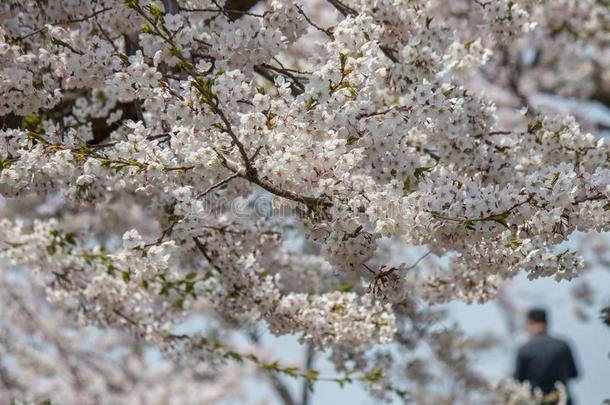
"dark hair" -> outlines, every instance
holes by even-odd
[[[533,308],[535,309],[530,309],[527,314],[527,319],[529,322],[542,323],[546,325],[547,323],[547,315],[545,310],[540,308]]]

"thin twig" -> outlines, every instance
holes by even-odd
[[[82,17],[70,20],[66,20],[53,23],[49,25],[67,25],[71,24],[85,21],[107,11],[111,10],[113,7],[107,7],[96,11],[89,15]],[[16,39],[20,41],[44,31],[47,30],[47,26],[38,29],[32,32]]]
[[[226,184],[233,179],[239,176],[236,172],[228,177],[220,181],[213,185],[203,192],[197,196],[197,198],[201,198],[205,196],[211,192],[212,191]]]

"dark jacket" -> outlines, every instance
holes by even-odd
[[[562,382],[567,387],[567,381],[578,376],[578,371],[570,348],[568,344],[562,340],[552,337],[545,333],[541,333],[531,337],[531,339],[519,349],[517,357],[515,373],[515,379],[522,382],[529,381],[532,387],[538,387],[546,394],[550,393],[555,388],[555,382]]]

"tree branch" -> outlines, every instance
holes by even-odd
[[[305,360],[305,365],[304,370],[308,370],[312,369],[315,353],[314,346],[309,342],[306,347]],[[310,389],[306,381],[304,381],[302,386],[301,405],[308,405],[310,397]]]

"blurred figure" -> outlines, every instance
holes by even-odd
[[[545,395],[552,394],[555,389],[555,382],[561,382],[565,386],[568,397],[567,405],[574,405],[568,389],[568,380],[578,377],[578,371],[569,345],[564,341],[547,334],[547,315],[544,309],[531,309],[527,315],[527,329],[530,336],[529,341],[520,348],[518,352],[514,378],[520,382],[527,381],[531,384],[532,388],[540,388]]]

